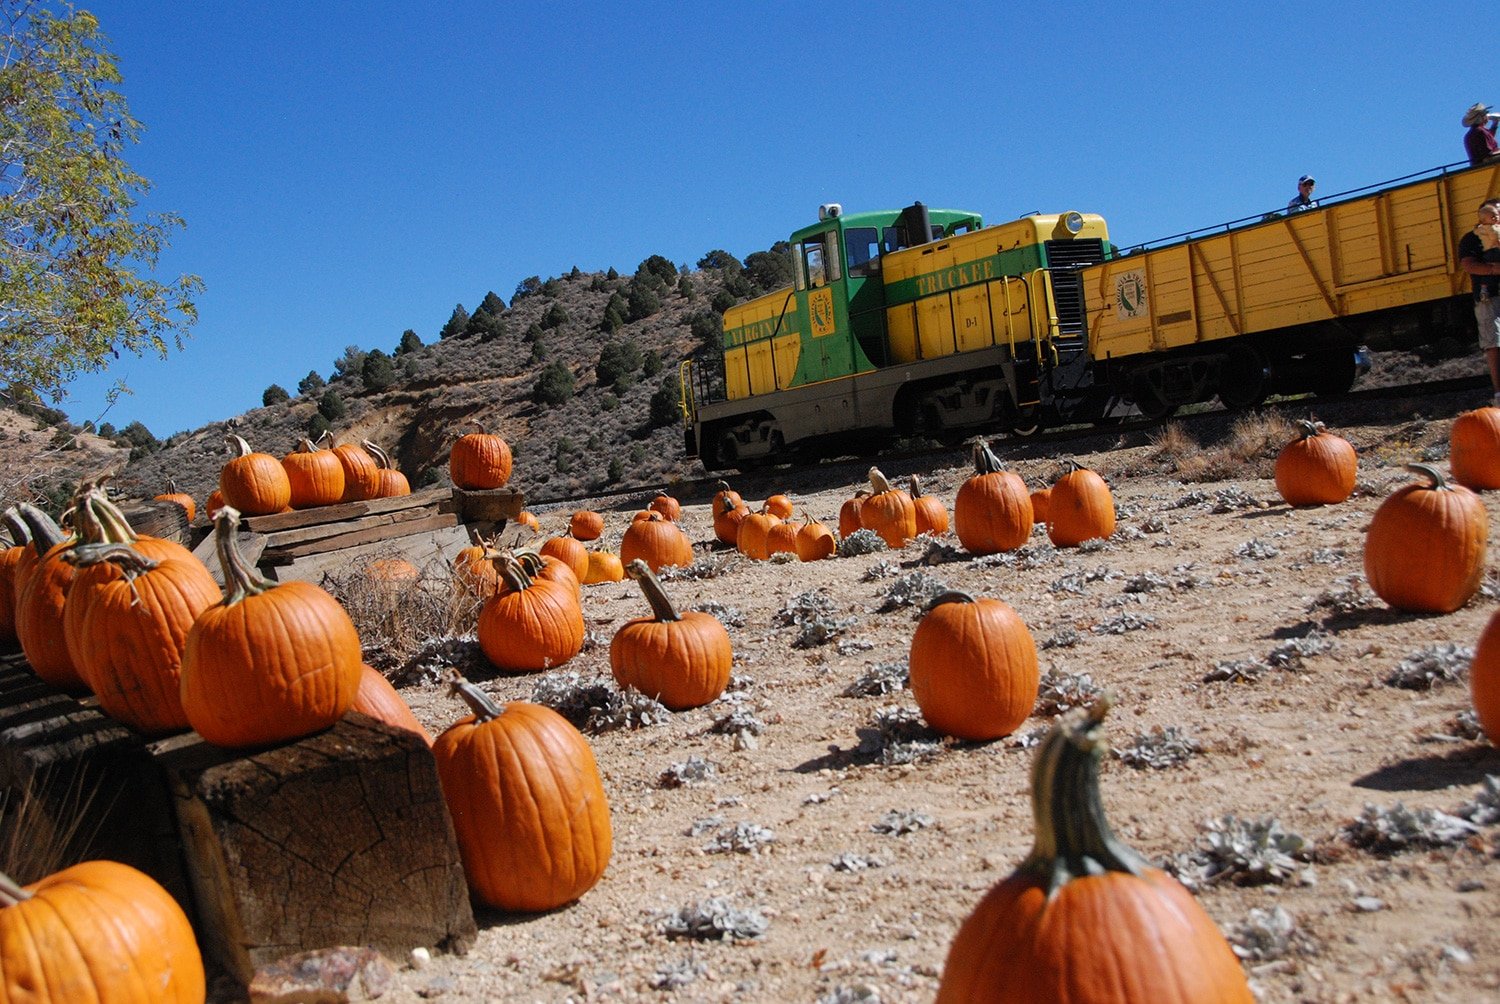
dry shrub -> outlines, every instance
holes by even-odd
[[[368,573],[366,563],[339,573],[326,573],[320,585],[340,601],[358,629],[366,661],[382,670],[405,664],[431,641],[472,633],[483,601],[461,588],[445,568],[435,573],[430,565],[413,581],[387,581]]]
[[[1167,423],[1158,431],[1151,434],[1148,440],[1153,448],[1152,458],[1177,464],[1184,458],[1196,455],[1202,448],[1181,423],[1173,421]]]
[[[1285,444],[1293,438],[1295,431],[1291,422],[1278,412],[1248,412],[1235,419],[1224,443],[1213,446],[1200,445],[1180,423],[1170,422],[1151,438],[1152,459],[1161,462],[1166,469],[1186,483],[1201,483],[1248,477],[1267,478],[1273,476],[1275,458]]]
[[[90,855],[83,853],[96,835],[96,831],[84,832],[83,823],[98,792],[97,782],[88,783],[76,772],[66,778],[56,777],[52,771],[26,780],[19,789],[0,790],[0,870],[21,885],[32,883]]]

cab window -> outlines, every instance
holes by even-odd
[[[836,231],[830,231],[806,239],[800,244],[798,259],[800,266],[798,278],[809,288],[821,287],[842,277],[842,269],[838,252]]]
[[[849,275],[854,276],[864,276],[878,274],[880,270],[879,256],[882,250],[878,229],[874,227],[847,228],[844,233]]]

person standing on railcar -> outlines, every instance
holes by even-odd
[[[1471,165],[1478,165],[1500,156],[1500,143],[1497,143],[1496,134],[1497,126],[1500,126],[1500,113],[1492,112],[1484,103],[1476,103],[1469,108],[1463,117],[1462,124],[1469,127],[1464,139],[1464,145]]]
[[[1472,277],[1475,315],[1478,327],[1478,342],[1485,355],[1492,385],[1494,405],[1500,406],[1500,250],[1486,250],[1486,243],[1481,236],[1489,228],[1500,225],[1500,199],[1489,199],[1479,205],[1477,226],[1463,235],[1458,242],[1458,253],[1461,267]]]
[[[1287,204],[1287,212],[1297,212],[1317,208],[1317,201],[1311,197],[1315,186],[1315,179],[1309,175],[1303,175],[1298,180],[1298,192]]]

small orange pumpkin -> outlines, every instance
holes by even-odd
[[[587,585],[622,581],[625,575],[620,557],[614,553],[603,551],[591,551],[588,556],[589,564],[582,582]]]
[[[644,560],[654,571],[670,566],[687,566],[693,564],[693,552],[691,542],[677,524],[652,511],[648,518],[632,523],[625,531],[620,546],[619,557],[622,564],[627,566],[636,559]]]
[[[716,538],[721,542],[730,546],[737,546],[739,532],[742,522],[749,514],[748,508],[742,505],[735,505],[731,499],[725,498],[717,504],[719,508],[715,511],[713,523]]]
[[[569,567],[579,582],[586,576],[588,569],[588,552],[583,543],[571,536],[551,537],[538,548],[540,555],[554,557]]]
[[[942,535],[948,532],[950,525],[949,514],[941,500],[934,496],[924,494],[918,476],[914,474],[910,477],[911,486],[910,495],[912,500],[916,519],[916,534]]]
[[[586,542],[596,540],[602,535],[604,528],[604,519],[601,513],[588,510],[581,510],[574,513],[570,519],[569,528],[571,535],[580,541]]]
[[[1450,430],[1450,463],[1453,479],[1462,485],[1476,491],[1500,488],[1500,408],[1490,406],[1463,413],[1455,419]]]
[[[859,516],[862,527],[874,531],[892,548],[901,548],[916,537],[916,518],[915,507],[909,493],[893,487],[878,468],[872,467],[867,473],[872,485],[872,492],[859,507]]]
[[[787,520],[791,518],[794,512],[794,506],[789,497],[784,494],[773,494],[765,501],[764,510],[783,520]]]
[[[740,494],[732,489],[726,481],[720,480],[716,485],[716,492],[711,501],[712,512],[719,512],[723,507],[722,503],[725,499],[729,499],[733,507],[738,508],[745,504]]]
[[[381,498],[402,497],[411,494],[409,482],[405,475],[396,468],[392,459],[387,452],[369,440],[365,440],[362,445],[369,454],[374,457],[377,469],[371,482],[369,498]]]
[[[516,517],[515,522],[518,527],[526,527],[535,532],[540,533],[540,525],[537,516],[532,512],[523,510]]]
[[[753,560],[767,560],[771,555],[769,536],[772,528],[780,522],[778,518],[766,511],[748,514],[740,523],[736,543],[738,551]]]
[[[576,586],[560,581],[531,576],[514,556],[503,553],[497,560],[502,590],[485,602],[478,619],[477,634],[481,649],[493,665],[507,672],[533,672],[560,666],[581,652],[585,630]]]
[[[837,552],[837,542],[832,531],[825,525],[814,520],[804,511],[803,515],[804,521],[796,532],[795,552],[800,560],[804,562],[820,560],[833,557]]]
[[[1040,676],[1034,639],[1019,615],[1004,600],[980,598],[952,589],[934,598],[913,635],[909,657],[911,689],[924,718],[935,731],[962,739],[991,740],[1011,734],[1030,716],[1039,692]]]
[[[1377,508],[1371,519],[1364,546],[1364,570],[1371,589],[1392,608],[1414,612],[1449,613],[1462,607],[1478,590],[1484,574],[1488,522],[1485,506],[1478,496],[1462,485],[1450,485],[1435,468],[1421,464],[1410,464],[1406,467],[1426,479],[1398,489]]]
[[[393,727],[414,733],[419,736],[428,747],[432,746],[435,740],[412,712],[410,707],[386,677],[379,671],[367,664],[362,664],[359,684],[350,710],[359,712]]]
[[[1283,500],[1293,506],[1309,506],[1338,504],[1348,499],[1356,485],[1357,457],[1351,444],[1341,437],[1328,433],[1323,423],[1300,419],[1297,424],[1300,435],[1283,447],[1276,460],[1274,474],[1276,487]],[[1500,409],[1491,409],[1499,416]]]
[[[343,464],[333,452],[318,447],[304,436],[294,451],[283,458],[282,463],[287,475],[290,488],[289,505],[294,509],[310,509],[340,503],[345,493],[345,477]]]
[[[196,515],[196,502],[192,496],[179,490],[174,480],[168,479],[166,492],[153,497],[153,501],[173,502],[184,509],[188,522],[192,523]]]
[[[1045,525],[1049,519],[1052,491],[1051,487],[1044,487],[1030,493],[1030,500],[1032,507],[1034,523]]]
[[[1032,532],[1034,516],[1031,498],[1022,479],[1016,474],[1005,471],[998,459],[985,443],[979,441],[973,448],[974,474],[965,480],[957,492],[954,509],[954,528],[961,545],[972,553],[986,555],[1017,549],[1028,541]]]
[[[242,437],[230,434],[226,439],[236,455],[220,468],[219,488],[227,505],[247,516],[264,515],[279,512],[287,508],[291,498],[291,485],[281,461],[269,454],[253,451]]]
[[[1069,460],[1070,469],[1055,482],[1051,489],[1048,529],[1049,538],[1056,547],[1072,547],[1091,539],[1110,537],[1115,532],[1116,518],[1112,494],[1105,480],[1095,472]]]
[[[861,489],[843,503],[840,510],[838,522],[838,533],[840,538],[846,538],[863,527],[860,514],[863,503],[870,495],[869,490]]]
[[[681,504],[677,499],[664,493],[656,496],[647,507],[658,512],[665,518],[675,522],[681,517]]]
[[[628,574],[638,582],[652,610],[652,617],[631,620],[621,627],[610,644],[611,673],[621,687],[632,687],[676,712],[701,706],[716,700],[728,685],[732,664],[731,641],[722,624],[709,613],[694,611],[679,614],[645,561],[633,560],[628,567]]]
[[[450,449],[449,465],[450,477],[456,487],[467,490],[492,490],[504,487],[511,477],[513,465],[512,451],[503,437],[497,434],[487,433],[476,423],[469,423],[476,426],[477,431],[460,436]]]
[[[50,686],[76,695],[87,691],[87,683],[69,652],[64,632],[59,629],[63,621],[66,599],[76,574],[76,567],[64,560],[64,555],[76,545],[77,539],[63,534],[52,520],[33,506],[23,503],[17,508],[31,530],[34,561],[17,567],[21,583],[15,606],[15,630],[24,654],[34,673]]]
[[[1471,663],[1469,677],[1472,703],[1481,726],[1493,745],[1500,746],[1500,611],[1491,616],[1477,643]]]
[[[0,642],[16,642],[15,624],[16,578],[18,569],[27,552],[31,537],[30,531],[16,509],[13,507],[4,511],[3,521],[10,535],[0,553]]]

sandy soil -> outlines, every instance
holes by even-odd
[[[1466,655],[1497,606],[1495,558],[1483,594],[1451,616],[1412,616],[1391,612],[1364,584],[1361,548],[1371,513],[1392,489],[1413,479],[1401,466],[1418,458],[1445,466],[1450,418],[1487,396],[1481,392],[1320,412],[1360,453],[1359,489],[1338,507],[1291,510],[1252,464],[1232,479],[1183,484],[1144,432],[1093,438],[1064,448],[1111,481],[1120,520],[1117,535],[1101,544],[1057,551],[1039,528],[1025,549],[1004,559],[974,559],[948,539],[813,564],[726,559],[721,574],[667,583],[681,607],[721,603],[735,648],[735,683],[722,700],[644,728],[589,732],[612,804],[615,850],[606,877],[574,905],[539,917],[480,912],[480,940],[470,953],[403,970],[386,1000],[930,1001],[953,933],[986,889],[1009,873],[1031,848],[1030,746],[1056,710],[1058,686],[1014,737],[987,743],[958,743],[911,731],[917,707],[909,689],[852,697],[849,688],[876,667],[905,661],[918,607],[889,605],[907,587],[941,583],[1011,603],[1037,640],[1043,674],[1111,689],[1119,698],[1107,730],[1117,754],[1103,765],[1104,800],[1118,834],[1152,860],[1202,874],[1209,829],[1255,824],[1301,838],[1304,847],[1265,873],[1200,882],[1198,900],[1226,934],[1270,927],[1264,918],[1285,910],[1280,942],[1244,963],[1261,1001],[1500,1001],[1500,827],[1484,824],[1451,844],[1393,850],[1345,833],[1369,806],[1454,813],[1479,798],[1486,775],[1500,775],[1500,753],[1458,720],[1470,706]],[[749,500],[783,489],[811,513],[832,521],[863,468],[849,464],[736,479]],[[619,625],[647,609],[630,582],[587,587],[585,615],[595,643],[563,670],[608,679],[608,640]],[[797,627],[778,625],[778,614],[814,590],[828,598],[827,620],[843,625],[827,643],[797,648]],[[936,461],[892,462],[886,473],[902,478],[916,470],[949,507],[969,468],[958,453]],[[1004,462],[1037,488],[1058,473],[1058,446],[999,443]],[[674,923],[718,909],[753,937],[705,940],[671,935]],[[434,733],[463,713],[435,684],[402,691]],[[688,498],[682,525],[707,555],[716,557],[705,499]],[[539,677],[478,676],[477,683],[504,700],[530,699]],[[1414,657],[1439,678],[1428,690],[1388,685],[1387,678]],[[1182,426],[1207,447],[1229,435],[1225,418],[1205,415]],[[633,507],[609,511],[605,543],[616,546]],[[1194,743],[1197,751],[1163,767],[1131,766],[1132,753],[1167,759]],[[712,766],[710,778],[672,786],[698,759]],[[733,735],[713,728],[732,713],[749,728]],[[1485,495],[1492,526],[1500,526],[1500,496]],[[889,742],[906,714],[910,745]],[[543,514],[544,527],[558,528],[561,513]]]

